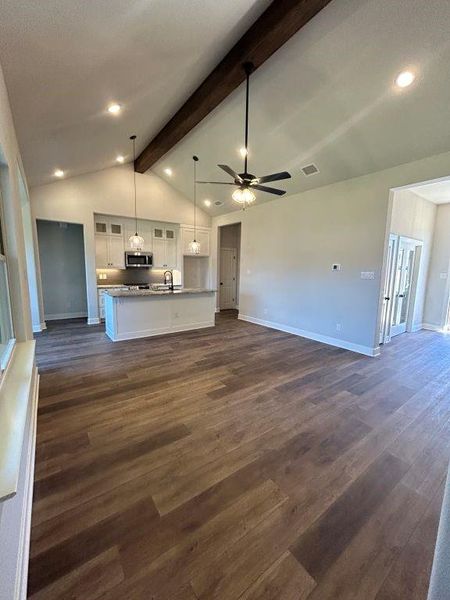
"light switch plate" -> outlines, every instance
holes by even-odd
[[[447,273],[445,272],[441,272],[440,275],[440,279],[447,279]]]
[[[341,264],[337,263],[336,263],[332,265],[332,271],[340,271],[341,269]]]
[[[372,280],[376,279],[375,278],[375,273],[373,272],[361,272],[361,279]]]

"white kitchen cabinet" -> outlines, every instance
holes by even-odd
[[[95,231],[96,235],[111,235],[117,237],[123,237],[124,229],[123,223],[122,219],[117,218],[113,217],[109,217],[100,215],[95,215]]]
[[[98,234],[95,237],[96,263],[96,269],[103,269],[112,268],[121,269],[125,269],[124,245],[123,236],[119,236]]]
[[[196,234],[196,239],[200,245],[200,251],[198,255],[193,255],[190,250],[189,246],[190,242],[194,240],[194,228],[189,228],[183,227],[181,231],[182,231],[182,247],[183,255],[196,256],[209,256],[210,252],[210,234],[209,230],[197,229]]]
[[[100,235],[96,234],[95,237],[95,250],[96,264],[96,268],[108,268],[109,264],[109,251],[108,236],[104,235]]]
[[[153,238],[153,268],[165,268],[166,264],[166,255],[165,251],[166,245],[166,240],[157,238]]]
[[[142,250],[145,252],[152,252],[153,248],[152,229],[153,229],[151,221],[143,220],[138,220],[138,232],[144,239],[144,245]]]
[[[177,268],[177,248],[176,239],[172,240],[160,239],[153,239],[153,268],[158,269],[170,269]]]
[[[170,269],[177,268],[177,230],[175,227],[167,226],[160,224],[153,224],[153,250],[153,268],[160,269]]]
[[[166,239],[166,244],[165,248],[166,252],[166,268],[172,269],[177,267],[177,246],[176,239]]]

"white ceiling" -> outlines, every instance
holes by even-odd
[[[135,1],[3,0],[0,24],[0,51],[28,178],[32,185],[49,180],[55,167],[63,168],[70,175],[111,166],[117,153],[127,153],[127,135],[136,131],[142,148],[269,2],[245,0],[185,2],[181,0]],[[250,169],[256,176],[288,168],[294,179],[278,184],[290,194],[450,150],[449,86],[450,42],[450,2],[446,0],[334,0],[253,75],[251,91]],[[217,167],[217,163],[227,163],[240,172],[242,161],[238,153],[243,137],[243,89],[242,85],[154,167],[154,171],[192,199],[192,153],[199,155],[198,179],[229,180]],[[221,207],[208,210],[216,215],[237,208],[230,199],[232,189],[227,186],[202,186],[198,197],[225,202]],[[396,74],[407,67],[419,75],[411,87],[400,92],[392,85]],[[124,104],[123,115],[114,119],[103,110],[111,100]],[[308,178],[301,174],[300,167],[315,162],[321,172]],[[271,201],[274,197],[258,192],[257,202]],[[174,170],[171,179],[163,173],[168,165]]]
[[[443,204],[450,203],[450,180],[441,180],[411,187],[411,191],[425,199],[437,204]]]
[[[138,150],[143,148],[268,5],[271,0],[196,0],[187,2],[182,0],[2,0],[0,14],[0,62],[4,72],[28,182],[31,186],[51,181],[54,168],[62,168],[69,176],[113,166],[118,153],[130,157],[129,135],[136,132]],[[122,115],[115,117],[105,111],[112,101],[123,105]]]

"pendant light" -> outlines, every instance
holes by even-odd
[[[133,176],[134,198],[135,220],[135,234],[130,237],[128,241],[131,248],[137,251],[142,250],[144,243],[144,238],[138,234],[137,208],[137,203],[136,180],[136,172],[134,166],[135,161],[136,157],[135,146],[136,135],[132,135],[129,140],[132,140],[133,148]]]
[[[199,160],[197,156],[193,155],[194,175],[194,238],[189,244],[189,251],[193,254],[200,254],[200,243],[196,239],[196,164]]]

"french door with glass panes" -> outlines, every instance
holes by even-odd
[[[392,285],[392,307],[390,336],[393,337],[405,332],[407,329],[409,311],[412,304],[413,282],[416,264],[416,255],[418,244],[415,240],[399,237],[398,248],[396,259],[394,263],[395,268]]]

